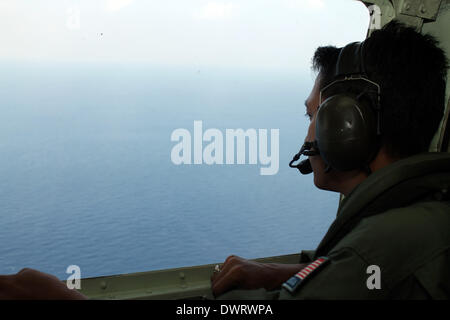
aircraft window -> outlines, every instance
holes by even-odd
[[[314,77],[309,67],[316,46],[332,44],[339,46],[365,38],[370,16],[363,4],[355,1],[318,0],[176,1],[101,0],[33,1],[0,1],[0,36],[2,40],[0,84],[1,109],[0,126],[0,274],[12,274],[25,267],[35,268],[65,279],[67,266],[79,265],[82,278],[221,262],[230,254],[253,258],[294,253],[316,247],[336,214],[339,195],[314,188],[312,175],[301,176],[287,165],[303,142],[309,124],[303,103],[313,85]],[[232,134],[247,135],[246,144],[231,146]]]

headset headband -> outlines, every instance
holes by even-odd
[[[347,76],[354,75],[362,75],[366,76],[363,54],[364,52],[364,41],[362,42],[354,42],[349,44],[342,49],[338,58],[335,70],[335,79]]]
[[[380,116],[381,108],[381,89],[379,84],[369,79],[366,73],[364,59],[364,49],[365,42],[354,42],[347,45],[341,49],[336,65],[334,77],[335,80],[320,90],[319,105],[323,102],[322,96],[325,91],[336,84],[347,81],[356,81],[354,80],[364,81],[376,87],[377,93],[377,98],[375,108],[376,113],[377,111],[377,135],[381,135],[381,114]]]

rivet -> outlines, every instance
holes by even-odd
[[[185,275],[184,272],[180,272],[179,274],[179,278],[183,280],[185,279]]]
[[[104,281],[103,280],[100,284],[100,288],[103,290],[105,290],[107,287],[107,283]]]

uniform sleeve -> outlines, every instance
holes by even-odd
[[[374,272],[368,272],[368,265],[352,248],[343,248],[335,252],[327,258],[327,263],[310,273],[298,284],[292,293],[284,288],[280,292],[279,299],[312,299],[316,300],[325,299],[386,299],[388,290],[383,285],[382,275],[380,275],[380,289],[375,288],[371,285],[368,286],[368,279],[373,284]]]
[[[315,250],[303,250],[302,252],[301,250],[300,256],[299,263],[309,263],[313,261],[314,259],[315,254]]]

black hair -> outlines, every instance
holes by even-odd
[[[448,65],[444,51],[439,47],[436,39],[432,36],[419,33],[414,29],[396,21],[392,21],[379,30],[374,31],[370,37],[365,40],[364,53],[365,68],[368,78],[379,84],[381,88],[381,142],[389,156],[401,158],[427,151],[433,137],[437,130],[443,115],[445,107],[445,94]],[[313,57],[313,69],[319,73],[320,88],[323,88],[334,80],[334,74],[337,60],[342,49],[331,46],[325,46],[317,49]],[[345,87],[340,86],[339,90],[345,90],[345,93],[354,93],[361,89],[358,84]]]

